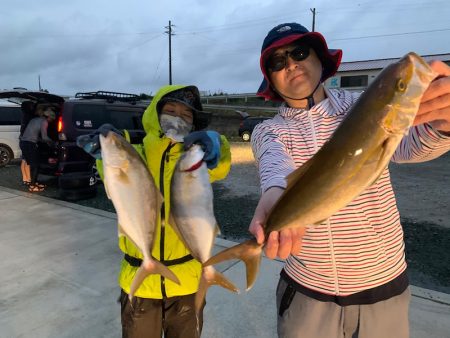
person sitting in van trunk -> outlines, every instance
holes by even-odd
[[[31,101],[24,101],[21,105],[22,114],[21,117],[21,125],[20,130],[19,139],[22,137],[25,130],[31,120],[36,116],[35,113],[36,104]],[[23,184],[29,186],[31,182],[31,178],[30,167],[24,157],[24,149],[21,148],[22,154],[21,168],[22,178]]]
[[[47,132],[49,122],[55,120],[55,112],[50,108],[46,108],[39,111],[39,115],[43,115],[34,118],[29,122],[23,134],[20,138],[20,148],[22,149],[24,158],[27,163],[30,167],[30,184],[28,188],[30,192],[39,192],[44,191],[45,185],[37,183],[37,179],[39,174],[39,162],[40,158],[39,153],[38,142],[42,141],[52,145],[53,140],[48,137]]]
[[[201,130],[208,126],[211,114],[203,111],[197,86],[168,85],[161,88],[156,94],[144,114],[142,120],[146,135],[143,140],[143,144],[134,145],[146,161],[148,168],[164,195],[164,204],[157,225],[160,235],[153,245],[152,255],[173,271],[180,281],[180,286],[173,283],[165,283],[164,278],[159,275],[150,275],[143,281],[131,303],[128,296],[131,284],[137,270],[141,263],[142,253],[126,236],[119,236],[119,246],[124,254],[119,275],[122,333],[122,337],[144,337],[161,338],[163,334],[167,337],[199,337],[202,329],[203,319],[203,306],[197,322],[194,306],[195,295],[198,289],[202,268],[201,263],[193,258],[169,221],[168,211],[171,204],[170,187],[175,165],[185,150],[195,143],[202,145],[205,151],[203,159],[207,164],[211,181],[224,179],[230,170],[231,162],[230,146],[225,136],[211,130]],[[105,136],[111,131],[121,133],[111,125],[105,124],[100,127],[95,134],[79,136],[76,143],[96,159],[101,159],[101,152],[99,138],[100,133]],[[102,167],[99,160],[97,168],[102,176]]]

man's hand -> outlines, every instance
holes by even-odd
[[[187,135],[184,139],[184,149],[186,150],[190,148],[194,143],[201,145],[205,153],[203,159],[206,163],[209,169],[214,169],[218,164],[220,157],[220,148],[221,144],[220,139],[220,134],[214,131],[196,131]]]
[[[97,159],[101,159],[101,149],[99,136],[100,134],[106,137],[109,131],[112,131],[120,135],[124,135],[120,131],[116,129],[113,125],[109,124],[103,124],[93,133],[85,135],[78,136],[76,142],[78,146],[84,150],[93,157]]]
[[[253,234],[259,244],[263,244],[265,241],[265,246],[264,250],[267,257],[271,259],[278,257],[285,260],[291,253],[295,255],[299,253],[301,248],[302,238],[305,232],[306,228],[293,228],[281,230],[280,232],[274,231],[270,233],[267,239],[265,237],[263,228],[266,219],[271,209],[283,193],[285,189],[274,187],[267,190],[261,197],[249,227],[249,232]]]
[[[423,95],[419,109],[414,122],[414,126],[419,124],[428,123],[437,130],[446,134],[450,134],[450,67],[441,61],[434,61],[430,62],[431,68],[439,75],[433,81]]]

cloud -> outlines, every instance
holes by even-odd
[[[316,28],[325,35],[331,47],[344,48],[344,61],[348,61],[400,56],[412,49],[421,54],[448,53],[450,48],[447,37],[450,29],[446,23],[450,12],[450,3],[438,0],[422,3],[394,3],[390,1],[355,3],[349,0],[343,0],[330,5],[329,1],[308,1],[301,3],[291,0],[266,1],[242,0],[237,4],[216,0],[196,0],[153,2],[138,0],[111,3],[105,0],[81,0],[68,3],[54,0],[40,2],[17,0],[2,5],[3,16],[0,22],[0,42],[2,49],[0,56],[0,88],[25,87],[37,90],[39,74],[44,88],[59,94],[72,95],[77,91],[104,90],[139,93],[154,93],[169,81],[168,36],[165,32],[170,19],[175,26],[172,41],[172,75],[174,83],[197,84],[201,90],[213,92],[223,91],[228,93],[255,92],[262,78],[259,66],[260,46],[268,30],[279,23],[297,21],[310,28],[312,21],[311,7],[316,7]]]

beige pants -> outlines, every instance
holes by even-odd
[[[278,336],[282,338],[395,338],[409,338],[409,330],[408,312],[411,295],[409,287],[401,295],[371,305],[352,305],[343,307],[331,302],[321,302],[296,292],[289,307],[284,312],[281,318],[278,314]],[[280,279],[277,290],[277,310],[279,307],[288,283]]]

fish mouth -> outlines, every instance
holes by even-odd
[[[407,56],[412,64],[413,64],[417,71],[418,76],[421,82],[426,83],[428,83],[437,77],[438,74],[436,73],[424,59],[417,54],[413,52],[409,52]]]

